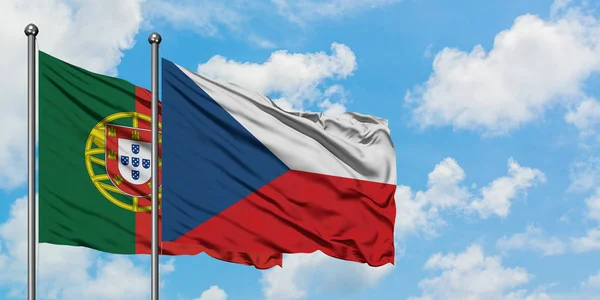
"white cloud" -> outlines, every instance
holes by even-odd
[[[586,252],[591,251],[600,250],[600,228],[594,228],[588,230],[586,236],[574,238],[571,238],[571,245],[573,250],[578,253]]]
[[[32,22],[39,26],[38,44],[41,50],[47,52],[78,65],[96,72],[114,74],[123,55],[123,51],[132,47],[142,19],[141,6],[142,0],[73,1],[67,0],[34,0],[25,2],[18,0],[2,0],[0,4],[0,38],[3,42],[0,48],[0,70],[11,70],[0,74],[0,88],[3,92],[0,102],[4,116],[0,119],[0,169],[0,188],[11,188],[23,183],[25,179],[26,147],[26,40],[23,30],[28,23]]]
[[[253,44],[259,47],[259,48],[268,49],[272,49],[277,47],[275,43],[271,41],[253,34],[252,34],[248,36],[248,40]]]
[[[171,257],[165,262],[160,262],[159,267],[160,276],[162,276],[170,274],[174,272],[175,270],[175,258]]]
[[[448,158],[437,164],[432,172],[428,174],[428,189],[424,194],[428,198],[428,202],[437,207],[443,208],[461,205],[468,199],[469,193],[466,188],[458,185],[465,179],[465,172],[454,159]]]
[[[597,274],[591,275],[585,280],[580,283],[580,289],[572,289],[572,291],[568,292],[559,293],[555,292],[549,294],[550,298],[544,298],[542,299],[563,300],[594,300],[598,299],[598,293],[600,290],[600,271]],[[523,299],[522,297],[518,299]]]
[[[437,276],[424,279],[419,282],[419,287],[422,291],[422,295],[417,298],[409,298],[414,300],[439,299],[453,300],[464,299],[484,299],[488,300],[503,299],[551,299],[544,293],[535,293],[529,294],[523,290],[514,291],[514,289],[529,283],[533,276],[520,266],[512,268],[503,266],[501,258],[497,256],[485,256],[481,247],[475,244],[468,247],[465,251],[458,254],[451,253],[445,254],[438,253],[431,256],[424,266],[425,270],[440,272]]]
[[[495,214],[501,217],[506,217],[509,213],[511,204],[510,200],[514,198],[518,192],[522,192],[536,184],[545,182],[545,175],[539,170],[521,166],[511,157],[508,162],[508,175],[495,180],[488,186],[481,189],[482,197],[470,203],[470,209],[478,212],[482,218],[486,218],[493,214]]]
[[[590,134],[594,133],[593,129],[596,125],[600,124],[600,102],[594,99],[587,99],[578,104],[575,110],[571,110],[565,117],[566,121],[575,125],[579,129],[585,133]]]
[[[600,271],[599,271],[594,275],[590,275],[586,281],[582,282],[582,287],[592,289],[596,289],[600,290]]]
[[[198,1],[182,0],[175,1],[155,0],[149,0],[144,6],[144,12],[149,18],[161,20],[165,20],[175,28],[180,29],[186,29],[207,36],[215,36],[220,34],[219,26],[224,26],[230,30],[239,30],[245,20],[242,13],[239,9],[240,2],[230,0],[226,3],[221,1],[205,0]]]
[[[435,236],[438,228],[445,225],[443,219],[439,218],[439,214],[440,210],[452,208],[463,207],[470,197],[468,189],[461,184],[465,177],[465,173],[455,160],[451,158],[446,158],[435,166],[434,170],[428,174],[427,191],[417,191],[413,194],[410,187],[401,185],[397,187],[395,198],[396,200],[396,228],[395,230],[396,238],[400,239],[405,235],[422,231],[428,236]]]
[[[592,251],[596,251],[600,250],[600,227],[595,228],[588,229],[588,230],[585,236],[571,238],[571,246],[574,251],[578,253]],[[586,205],[586,214],[587,218],[597,222],[597,225],[600,225],[600,188],[596,188],[595,192],[588,197],[585,201]]]
[[[127,256],[119,255],[101,255],[96,251],[86,248],[44,244],[40,244],[38,248],[39,253],[37,290],[40,297],[65,300],[74,299],[148,299],[150,289],[150,281],[146,269],[135,265]],[[27,207],[26,198],[16,199],[11,208],[9,219],[0,226],[0,286],[5,286],[11,289],[13,294],[22,295],[25,289],[27,270],[27,233]],[[166,275],[174,270],[173,261],[168,261],[162,268]]]
[[[564,10],[568,9],[569,5],[572,1],[573,0],[555,0],[551,6],[551,7],[550,11],[552,16],[556,16],[559,13],[564,11]]]
[[[591,190],[600,185],[600,157],[591,156],[587,158],[579,160],[573,163],[570,171],[570,175],[571,183],[568,189],[570,191],[579,191],[581,192]]]
[[[562,254],[566,252],[566,246],[562,241],[555,237],[547,237],[540,228],[529,225],[524,233],[518,233],[509,237],[505,236],[498,240],[496,244],[497,248],[502,252],[505,252],[513,250],[529,250],[537,252],[544,256],[550,256]]]
[[[438,209],[429,205],[427,197],[418,197],[413,194],[409,186],[401,185],[397,187],[395,195],[396,208],[395,234],[397,239],[401,239],[410,234],[422,232],[427,236],[433,236],[437,235],[437,229],[445,225],[444,219],[438,218]],[[424,193],[420,191],[416,193]]]
[[[291,21],[303,25],[306,21],[310,21],[315,19],[327,17],[338,17],[347,14],[364,11],[370,9],[378,8],[390,4],[400,2],[400,0],[324,0],[306,0],[302,1],[288,0],[271,0],[276,6],[280,14],[286,16]]]
[[[319,103],[327,108],[336,105],[334,112],[339,110],[344,101],[344,90],[338,85],[323,87],[323,81],[329,79],[339,80],[351,76],[356,68],[356,57],[350,48],[342,44],[334,43],[330,46],[332,53],[329,55],[323,52],[309,53],[290,53],[286,51],[274,51],[265,63],[245,63],[229,60],[219,55],[214,56],[206,62],[198,66],[198,72],[210,78],[223,81],[230,81],[262,94],[279,96],[276,102],[285,106],[290,106],[300,110],[304,105]],[[342,98],[334,102],[334,97]]]
[[[232,33],[261,48],[271,49],[276,47],[275,43],[253,32],[252,25],[254,19],[259,17],[263,21],[281,23],[279,16],[284,16],[290,22],[303,26],[309,21],[341,16],[351,13],[358,13],[400,1],[401,0],[328,0],[324,1],[318,0],[293,1],[283,0],[259,1],[235,0],[222,1],[216,0],[147,0],[144,9],[145,15],[155,23],[165,21],[177,29],[186,29],[204,36],[222,37],[227,33]]]
[[[424,52],[423,56],[426,58],[428,58],[432,56],[433,54],[432,52],[433,44],[429,44],[431,45],[428,45]]]
[[[379,281],[393,270],[394,266],[390,264],[379,267],[373,267],[363,264],[334,259],[318,251],[311,254],[304,254],[284,255],[284,268],[276,267],[263,272],[261,280],[264,295],[267,300],[295,300],[307,297],[311,291],[341,293],[351,293],[375,286]]]
[[[594,73],[600,71],[600,21],[580,10],[565,6],[567,2],[559,0],[554,7],[554,16],[548,20],[529,14],[517,17],[512,27],[497,34],[492,49],[487,53],[481,45],[476,45],[470,53],[453,48],[445,48],[437,54],[433,63],[433,72],[426,83],[407,93],[405,100],[414,107],[413,113],[414,121],[422,127],[452,125],[455,129],[476,130],[488,135],[505,134],[535,119],[541,118],[546,110],[554,106],[581,102],[587,98],[582,89],[583,83]],[[592,115],[572,113],[569,119],[581,126]],[[589,102],[581,105],[593,105]]]
[[[587,216],[591,219],[599,222],[600,224],[600,187],[596,188],[595,193],[593,194],[585,200],[587,208]]]
[[[227,300],[227,295],[225,291],[217,286],[211,286],[211,287],[203,292],[199,298],[195,298],[194,300]]]
[[[511,157],[508,161],[508,176],[501,177],[494,180],[487,186],[472,192],[463,182],[466,176],[464,171],[453,158],[446,158],[435,166],[434,170],[428,175],[427,190],[413,193],[410,187],[401,185],[397,187],[396,196],[397,215],[396,220],[396,237],[400,238],[407,234],[422,232],[429,236],[435,236],[438,228],[444,226],[446,222],[438,215],[444,210],[454,210],[461,211],[466,214],[473,213],[478,213],[481,218],[487,218],[492,215],[506,217],[510,211],[511,201],[516,198],[518,192],[522,192],[539,182],[543,182],[544,174],[539,170],[521,166]]]
[[[545,292],[535,292],[529,293],[525,290],[521,290],[516,292],[512,292],[506,295],[501,299],[504,300],[550,300],[555,299],[554,297]],[[582,299],[577,299],[580,300],[584,300]]]
[[[346,101],[346,93],[342,85],[333,85],[326,89],[323,96],[326,98],[319,103],[318,102],[318,107],[322,110],[324,114],[333,115],[338,115],[342,114],[347,111],[345,107]]]
[[[346,110],[345,106],[341,103],[332,103],[329,99],[325,99],[323,102],[319,103],[318,107],[321,108],[324,114],[330,115],[334,116],[343,114]]]

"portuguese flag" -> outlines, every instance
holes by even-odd
[[[96,74],[58,59],[40,51],[39,58],[39,242],[63,245],[82,246],[105,252],[119,254],[151,254],[151,249],[151,185],[151,122],[151,93],[122,79]],[[165,242],[159,244],[159,253],[166,255],[193,255],[204,252],[217,259],[254,266],[261,269],[281,264],[282,256],[231,252],[194,245]],[[159,144],[159,174],[161,166],[161,144]],[[159,187],[159,204],[161,199]]]

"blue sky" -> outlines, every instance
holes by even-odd
[[[15,199],[25,196],[25,38],[22,31],[28,21],[40,26],[39,49],[94,71],[118,76],[149,88],[150,48],[146,39],[153,30],[162,34],[161,56],[212,77],[236,82],[276,98],[279,104],[299,109],[335,113],[345,109],[387,118],[396,149],[398,177],[396,236],[398,261],[394,267],[373,268],[328,258],[320,254],[285,256],[283,269],[264,271],[214,260],[204,255],[164,260],[162,298],[203,300],[370,299],[600,299],[600,123],[599,81],[600,55],[600,6],[592,1],[544,0],[519,1],[423,0],[313,0],[227,1],[102,0],[91,3],[64,0],[19,2],[10,0],[0,3],[3,44],[1,70],[0,86],[7,96],[0,100],[8,116],[0,121],[0,140],[0,253],[0,299],[20,298],[25,291],[25,243],[24,202]],[[148,299],[150,265],[147,257],[112,256],[85,249],[42,245],[40,252],[40,299]]]

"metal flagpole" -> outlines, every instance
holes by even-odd
[[[158,228],[158,143],[158,59],[159,45],[161,41],[161,36],[157,33],[151,33],[148,40],[151,45],[151,98],[151,124],[152,135],[151,166],[152,173],[151,186],[151,207],[152,229],[151,260],[151,300],[159,300],[159,266],[158,245],[159,241]]]
[[[36,165],[35,153],[36,139],[36,45],[36,37],[39,31],[35,24],[30,24],[25,27],[24,32],[28,39],[28,300],[36,300],[36,246],[37,242],[36,231],[37,227],[36,216]]]

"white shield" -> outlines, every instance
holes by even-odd
[[[119,167],[119,172],[126,181],[133,184],[144,184],[151,179],[151,143],[130,140],[118,138]]]

